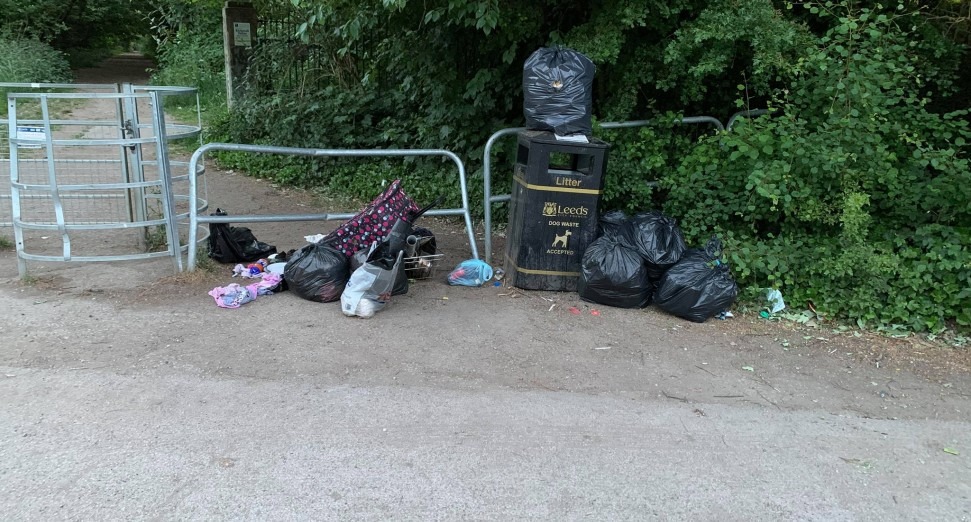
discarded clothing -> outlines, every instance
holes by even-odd
[[[257,297],[257,291],[255,288],[245,287],[233,283],[223,287],[216,287],[208,293],[214,298],[217,306],[224,308],[237,308],[253,300]]]
[[[260,278],[268,265],[267,259],[261,259],[253,263],[235,265],[233,272],[233,277],[240,276],[246,278]]]
[[[283,279],[280,274],[269,272],[264,272],[261,276],[261,281],[246,286],[256,290],[258,296],[271,295],[280,289]]]
[[[217,306],[224,308],[238,308],[244,304],[254,300],[259,296],[267,295],[271,295],[280,288],[283,278],[278,274],[266,272],[261,275],[260,281],[244,286],[234,283],[228,285],[224,287],[217,287],[210,291],[209,295],[213,297]]]

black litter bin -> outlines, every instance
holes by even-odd
[[[557,140],[551,132],[525,131],[519,134],[506,247],[505,269],[507,280],[514,286],[524,289],[560,291],[576,291],[584,249],[596,238],[598,213],[609,144],[588,136],[589,143]]]

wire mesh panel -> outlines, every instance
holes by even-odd
[[[181,270],[180,246],[188,236],[189,195],[188,162],[170,160],[167,145],[172,140],[198,139],[201,134],[201,114],[197,89],[187,87],[98,84],[0,84],[0,92],[9,92],[7,111],[0,122],[0,176],[12,182],[0,184],[0,234],[5,226],[15,228],[21,276],[25,273],[25,260],[74,261],[108,261],[172,255],[177,270]],[[163,100],[183,111],[195,108],[196,123],[166,122]],[[203,172],[198,172],[198,180],[205,186]]]
[[[113,94],[75,93],[14,93],[8,95],[8,129],[11,215],[21,275],[26,274],[26,260],[67,261],[111,261],[166,256],[174,257],[177,270],[182,268],[167,153],[165,124],[159,95],[155,92]],[[148,112],[131,111],[140,104],[147,104]],[[115,114],[114,119],[98,119],[96,115]],[[98,103],[110,103],[112,108],[97,107]],[[59,107],[74,107],[65,113]]]
[[[67,138],[76,134],[92,138],[99,137],[118,137],[116,129],[121,116],[118,101],[110,99],[93,99],[89,100],[57,98],[49,101],[49,112],[52,118],[57,121],[54,131],[59,138]],[[75,93],[79,92],[107,94],[120,92],[118,84],[24,84],[0,83],[0,91],[8,92],[59,93]],[[21,136],[38,140],[44,140],[40,102],[21,100],[17,122]],[[101,151],[90,150],[81,155],[64,159],[79,165],[88,162],[87,169],[112,170],[119,172],[122,167],[118,151],[112,149],[107,156]],[[21,147],[21,172],[30,179],[45,175],[45,153],[40,145],[32,144]],[[0,179],[10,179],[10,151],[7,145],[11,134],[8,102],[4,107],[6,111],[0,121]],[[11,195],[9,184],[3,182],[0,186],[0,229],[12,226]],[[104,119],[107,114],[113,118],[109,121],[95,121]]]

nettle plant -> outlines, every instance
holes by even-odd
[[[804,56],[792,64],[792,82],[776,93],[772,108],[776,115],[740,124],[733,131],[702,142],[661,185],[668,191],[667,212],[680,216],[686,234],[697,242],[715,230],[724,233],[735,273],[743,285],[781,288],[795,306],[810,300],[817,309],[872,325],[895,325],[918,331],[937,330],[953,324],[964,330],[971,327],[971,181],[968,159],[968,111],[940,115],[929,111],[931,85],[946,83],[946,78],[927,78],[917,50],[927,43],[917,38],[917,18],[899,6],[896,10],[870,9],[851,10],[845,3],[809,4],[810,11],[832,25]]]

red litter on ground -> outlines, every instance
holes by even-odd
[[[569,308],[570,313],[574,315],[579,315],[582,313],[581,312],[578,308],[574,306]]]
[[[601,316],[601,312],[598,310],[595,309],[590,311],[591,315],[596,316]]]

